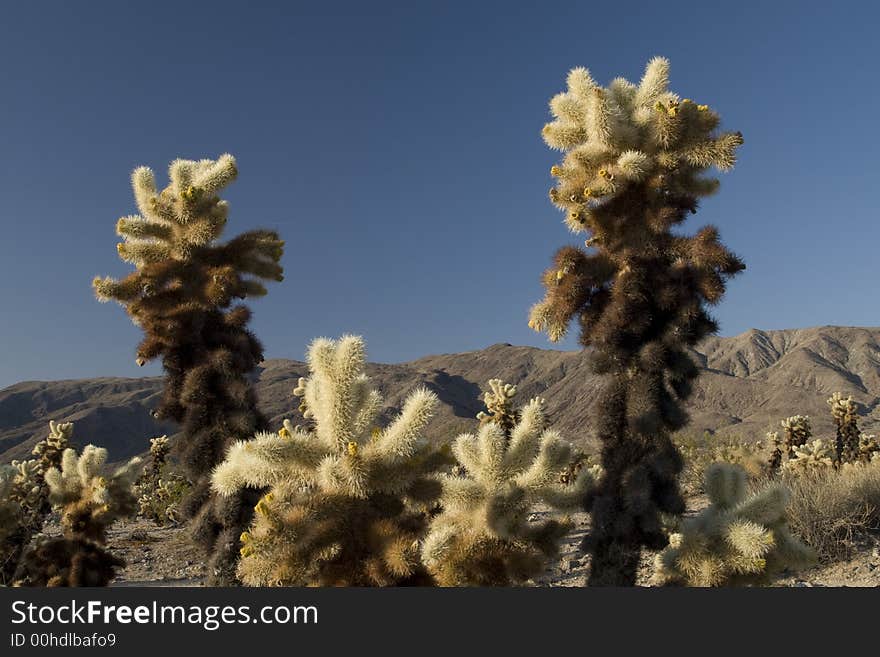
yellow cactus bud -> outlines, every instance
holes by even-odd
[[[674,105],[673,105],[668,108],[668,114],[673,117],[677,115],[678,111],[678,106]]]
[[[274,499],[274,494],[272,493],[267,493],[263,498],[267,503],[271,503]]]
[[[556,278],[557,282],[561,280],[564,276],[565,274],[564,270],[561,269],[556,271]]]
[[[697,108],[700,111],[707,111],[708,109],[708,105],[702,104],[700,105],[698,105]]]
[[[269,512],[268,507],[264,499],[259,500],[254,509],[256,513],[263,516],[267,516]]]
[[[665,107],[661,101],[657,101],[654,106],[655,110],[659,112],[667,111],[666,110],[667,108]]]
[[[242,557],[246,557],[250,556],[254,554],[255,550],[253,546],[247,545],[240,548],[239,552]]]
[[[686,98],[681,101],[682,104],[691,103],[694,101],[690,100],[692,99]]]
[[[371,439],[374,440],[378,439],[378,438],[381,434],[381,429],[378,427],[373,427],[371,430]]]
[[[588,199],[592,197],[593,193],[592,189],[588,187],[583,190],[583,196]]]
[[[579,211],[570,211],[569,216],[570,220],[577,222],[581,221],[581,215]]]
[[[355,457],[358,453],[358,443],[354,441],[350,441],[347,445],[347,452],[350,456]]]
[[[291,437],[291,433],[286,427],[282,427],[278,432],[279,436],[283,438],[289,438]]]
[[[557,177],[561,176],[562,174],[562,170],[560,166],[554,165],[553,167],[552,165],[550,172],[552,176]]]
[[[603,168],[598,171],[600,177],[601,177],[606,180],[612,180],[614,177],[607,169]]]
[[[242,543],[246,543],[251,540],[252,536],[251,535],[248,531],[245,531],[241,533],[239,538]]]

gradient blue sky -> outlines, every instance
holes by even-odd
[[[637,80],[647,59],[658,53],[671,59],[673,90],[719,109],[726,127],[744,132],[738,168],[722,177],[722,191],[690,219],[690,230],[711,221],[748,265],[716,312],[725,336],[756,328],[880,324],[875,303],[878,259],[878,41],[875,33],[880,14],[873,3],[774,3],[578,2],[487,3],[471,2],[255,3],[16,2],[0,8],[0,314],[0,387],[20,380],[159,373],[157,363],[140,370],[132,361],[140,334],[117,304],[98,305],[89,288],[93,275],[127,273],[115,252],[114,222],[135,210],[127,176],[136,165],[151,165],[164,183],[167,164],[176,157],[200,158],[228,151],[237,156],[241,175],[226,194],[232,205],[229,234],[260,226],[278,229],[286,240],[286,280],[253,304],[255,329],[270,357],[301,358],[311,337],[354,332],[365,335],[372,360],[396,362],[427,354],[477,349],[498,342],[550,346],[526,327],[527,308],[542,296],[538,278],[557,246],[576,242],[546,197],[555,156],[540,140],[549,98],[562,89],[568,69],[586,65],[603,84],[618,75]]]

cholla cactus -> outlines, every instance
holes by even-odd
[[[860,434],[859,440],[858,459],[861,462],[872,462],[880,460],[880,442],[878,442],[875,435],[871,434]]]
[[[499,586],[520,583],[539,572],[546,560],[557,553],[559,540],[571,527],[570,523],[551,520],[537,524],[527,522],[528,515],[539,502],[558,510],[571,510],[581,505],[593,481],[589,469],[582,469],[573,483],[564,484],[559,481],[560,472],[571,461],[571,448],[554,430],[546,428],[542,399],[534,398],[517,414],[509,406],[516,389],[494,378],[490,383],[492,391],[484,397],[492,415],[480,414],[481,426],[477,434],[463,434],[454,441],[453,452],[467,476],[442,475],[443,493],[441,500],[442,512],[433,519],[422,549],[422,559],[441,586]],[[518,417],[508,429],[509,419]]]
[[[768,463],[768,470],[771,475],[778,473],[781,467],[783,458],[782,443],[781,439],[777,431],[768,431],[766,437],[768,444],[772,446],[771,454]]]
[[[809,416],[795,415],[787,418],[781,421],[781,425],[785,433],[785,445],[789,459],[796,457],[796,448],[802,446],[809,440],[812,435],[810,420]]]
[[[751,495],[747,495],[747,476],[742,468],[728,464],[715,464],[706,471],[705,486],[711,505],[694,517],[683,519],[680,532],[670,535],[669,546],[658,555],[655,562],[654,583],[699,586],[734,586],[766,583],[783,570],[805,567],[814,561],[813,551],[798,541],[789,531],[785,520],[789,496],[788,489],[776,482]]]
[[[12,462],[13,473],[8,493],[10,501],[19,508],[18,519],[14,526],[9,528],[0,550],[0,585],[13,581],[18,564],[26,548],[35,534],[40,531],[51,508],[49,501],[49,490],[43,474],[51,468],[60,465],[62,454],[69,444],[73,429],[72,423],[58,423],[50,420],[49,425],[50,431],[48,437],[37,443],[31,453],[37,458]]]
[[[251,315],[246,305],[231,305],[237,300],[267,294],[262,281],[282,280],[281,256],[284,244],[273,230],[249,231],[225,243],[218,242],[227,220],[228,204],[216,195],[238,176],[235,159],[226,153],[215,160],[175,160],[169,167],[170,185],[158,192],[153,172],[142,166],[131,174],[139,215],[120,218],[116,227],[123,240],[118,246],[119,256],[134,265],[136,270],[121,280],[97,277],[92,284],[99,300],[118,300],[146,335],[137,350],[136,362],[141,365],[161,355],[166,377],[162,400],[155,415],[173,420],[183,427],[178,446],[186,474],[194,487],[183,508],[186,516],[192,518],[195,537],[210,554],[210,584],[230,584],[233,580],[240,531],[248,524],[254,496],[246,491],[221,503],[210,495],[210,473],[233,441],[246,439],[267,428],[266,419],[260,414],[249,375],[263,358],[262,345],[246,327]]]
[[[20,584],[34,586],[105,586],[112,578],[116,568],[124,563],[104,549],[107,528],[118,519],[131,514],[135,508],[133,485],[139,471],[140,459],[134,458],[108,476],[103,474],[108,451],[88,444],[79,456],[72,447],[64,451],[60,468],[50,468],[44,475],[50,491],[49,500],[61,513],[62,537],[43,540],[23,558],[19,571]]]
[[[861,434],[858,427],[858,417],[857,406],[851,396],[844,398],[840,392],[835,392],[827,401],[836,426],[835,460],[839,463],[851,462],[860,459],[860,438]]]
[[[550,170],[557,183],[550,192],[551,201],[566,212],[566,224],[576,233],[589,233],[588,250],[567,245],[557,252],[552,266],[543,274],[545,298],[531,309],[529,325],[555,341],[563,337],[573,319],[579,321],[581,345],[595,348],[592,364],[595,373],[611,375],[597,407],[596,429],[603,446],[604,477],[591,506],[593,529],[584,546],[592,552],[591,585],[634,585],[642,547],[660,548],[666,541],[661,519],[663,514],[681,514],[685,507],[676,483],[683,464],[669,436],[687,423],[682,403],[690,394],[698,370],[687,349],[718,329],[705,307],[720,301],[728,278],[744,269],[743,263],[720,242],[717,229],[707,226],[691,237],[672,230],[697,208],[698,199],[717,190],[718,180],[704,176],[708,169],[730,170],[743,137],[738,133],[717,133],[720,116],[706,105],[682,99],[668,89],[668,60],[653,58],[638,86],[619,77],[606,88],[597,84],[586,69],[576,68],[568,75],[568,89],[550,100],[554,120],[544,127],[544,141],[565,154],[561,162]]]
[[[167,522],[177,523],[180,519],[179,503],[189,491],[190,485],[186,478],[178,473],[170,471],[168,457],[171,447],[168,437],[163,435],[150,440],[150,460],[139,477],[136,487],[138,498],[138,515],[161,525]]]
[[[393,585],[428,581],[419,560],[418,544],[426,523],[425,510],[435,504],[441,485],[430,476],[445,459],[422,443],[421,432],[434,411],[438,398],[424,388],[410,394],[399,416],[382,430],[375,423],[383,400],[365,375],[365,345],[361,337],[345,336],[338,341],[315,339],[307,353],[310,376],[301,381],[296,391],[302,398],[313,428],[294,427],[288,420],[278,433],[259,433],[253,441],[235,443],[213,474],[213,488],[222,495],[234,495],[244,487],[270,488],[256,506],[256,516],[249,530],[243,534],[238,576],[248,585]]]
[[[518,414],[511,401],[516,394],[516,386],[504,383],[501,379],[490,379],[489,384],[490,390],[485,392],[483,398],[487,408],[486,412],[481,411],[476,415],[481,424],[492,423],[500,427],[505,434],[509,434],[519,419]]]
[[[783,472],[790,474],[809,474],[834,466],[836,458],[835,450],[822,439],[816,439],[794,448],[794,456],[784,463]]]

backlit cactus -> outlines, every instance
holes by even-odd
[[[682,520],[680,531],[670,536],[669,546],[656,556],[654,582],[659,584],[699,586],[703,587],[766,584],[784,570],[802,568],[814,562],[814,552],[790,534],[786,520],[786,509],[789,499],[788,489],[775,482],[752,494],[747,493],[747,474],[738,466],[718,463],[707,469],[704,485],[711,504],[696,516]]]
[[[247,585],[320,585],[377,586],[425,583],[431,581],[419,560],[419,543],[427,522],[426,511],[436,504],[441,485],[432,475],[448,458],[423,443],[422,431],[437,405],[437,396],[425,389],[415,390],[407,399],[399,416],[383,429],[375,424],[383,401],[365,375],[365,348],[363,338],[348,335],[337,341],[320,338],[311,344],[307,357],[311,376],[300,381],[295,393],[301,396],[310,428],[294,426],[288,420],[278,433],[259,432],[254,440],[237,442],[213,474],[213,487],[220,495],[231,496],[248,487],[269,489],[256,505],[254,522],[243,535],[238,575]]]
[[[786,453],[789,459],[796,457],[796,448],[804,445],[812,436],[812,430],[809,416],[795,415],[782,420],[781,425],[785,434],[784,444],[786,449]]]
[[[837,461],[835,450],[831,445],[821,439],[815,439],[794,448],[794,456],[786,461],[782,468],[783,472],[789,474],[807,474],[833,467]]]
[[[652,58],[639,85],[617,77],[607,88],[597,84],[585,68],[571,70],[567,90],[551,99],[552,122],[544,126],[544,141],[565,154],[551,172],[556,181],[549,197],[566,215],[566,223],[575,233],[588,233],[587,250],[570,245],[560,249],[542,279],[547,294],[531,309],[529,325],[555,341],[562,338],[573,320],[579,321],[581,345],[594,348],[593,371],[610,376],[599,404],[595,427],[603,446],[602,463],[605,474],[592,501],[593,529],[584,546],[592,552],[591,584],[634,585],[642,546],[659,548],[666,544],[660,514],[680,514],[685,508],[676,483],[683,464],[668,435],[687,423],[682,403],[690,394],[698,369],[686,350],[718,329],[705,307],[720,301],[728,278],[745,269],[741,260],[723,246],[715,227],[705,227],[691,237],[676,229],[697,206],[698,199],[717,191],[719,181],[705,175],[711,167],[725,172],[734,165],[736,148],[744,141],[739,133],[719,133],[720,116],[706,105],[682,99],[668,89],[668,61],[662,58]]]
[[[141,365],[160,356],[167,377],[157,416],[181,423],[182,433],[178,446],[187,476],[193,483],[193,491],[184,504],[184,514],[193,519],[193,534],[211,555],[209,568],[211,584],[233,583],[239,533],[247,526],[255,497],[250,491],[224,499],[222,503],[210,494],[210,473],[230,445],[268,427],[259,411],[249,375],[264,356],[261,344],[246,327],[251,313],[245,305],[232,305],[238,300],[267,294],[263,281],[282,281],[281,257],[284,245],[275,231],[253,230],[224,243],[219,242],[228,214],[229,205],[216,194],[238,176],[235,159],[227,153],[214,160],[175,160],[169,167],[170,184],[159,192],[153,172],[144,166],[133,171],[132,182],[139,215],[120,218],[116,227],[123,240],[118,246],[119,257],[135,266],[135,271],[122,279],[96,278],[92,284],[99,300],[116,300],[126,308],[134,323],[143,329],[145,336],[137,350],[136,362]]]
[[[540,502],[557,511],[573,510],[581,505],[594,480],[586,467],[569,483],[560,483],[560,474],[571,461],[571,448],[554,430],[547,428],[541,399],[532,399],[519,413],[513,410],[511,402],[516,389],[494,378],[484,398],[490,413],[480,413],[481,425],[477,433],[460,435],[453,444],[453,452],[464,474],[441,475],[443,493],[441,499],[442,512],[433,519],[422,549],[423,561],[440,586],[501,586],[521,583],[540,572],[546,561],[557,554],[559,541],[571,527],[570,523],[553,519],[529,524],[528,517]]]
[[[22,461],[13,461],[8,493],[10,502],[18,507],[18,518],[16,523],[7,530],[0,549],[0,585],[13,581],[20,560],[33,536],[40,531],[51,508],[49,500],[49,489],[43,476],[49,469],[60,465],[63,452],[68,447],[74,426],[70,423],[59,423],[49,420],[49,435],[34,447],[32,454],[35,458]]]
[[[121,561],[104,549],[107,528],[118,519],[133,514],[136,505],[133,485],[140,469],[140,458],[134,458],[111,474],[104,474],[108,450],[88,444],[79,456],[72,447],[64,451],[60,468],[50,468],[45,474],[45,481],[49,488],[49,501],[61,514],[62,537],[43,539],[24,556],[16,576],[19,584],[31,586],[103,586],[109,583]]]
[[[180,519],[180,503],[191,487],[188,481],[180,474],[171,470],[168,458],[171,447],[168,437],[163,435],[150,440],[150,459],[138,479],[136,490],[138,498],[138,515],[161,525],[168,523],[177,523]]]

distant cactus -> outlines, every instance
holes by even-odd
[[[15,536],[20,530],[23,518],[23,512],[20,504],[13,494],[15,483],[15,478],[18,473],[18,469],[10,465],[2,465],[0,469],[0,544],[4,544],[11,537]]]
[[[783,466],[782,471],[788,474],[807,474],[833,467],[836,461],[835,449],[821,439],[816,439],[794,448],[794,457],[786,461]]]
[[[812,436],[812,430],[809,416],[795,415],[782,420],[781,425],[785,433],[785,444],[787,458],[796,458],[795,450],[806,443]]]
[[[140,459],[134,458],[108,476],[102,474],[107,457],[107,450],[88,444],[79,456],[71,447],[64,451],[60,468],[51,467],[45,474],[45,480],[50,490],[49,499],[53,506],[61,511],[62,537],[43,539],[23,557],[16,577],[20,585],[37,586],[104,586],[111,580],[117,567],[124,563],[104,549],[107,528],[118,519],[131,514],[135,508],[135,498],[132,487],[139,470]]]
[[[338,341],[319,339],[310,344],[307,359],[311,376],[301,380],[294,393],[302,397],[310,428],[294,426],[287,419],[279,433],[258,433],[254,440],[235,443],[213,474],[213,488],[222,495],[234,495],[244,487],[270,488],[257,505],[253,524],[243,535],[238,575],[247,585],[323,585],[376,586],[430,583],[430,578],[420,562],[418,546],[427,522],[427,510],[436,504],[441,485],[431,476],[449,458],[423,444],[422,431],[437,405],[437,396],[425,389],[416,390],[407,399],[399,416],[383,429],[375,424],[383,400],[365,375],[365,348],[363,338],[347,335]]]
[[[176,523],[180,521],[180,510],[179,505],[189,491],[191,485],[181,474],[171,471],[167,458],[172,446],[165,435],[151,439],[150,459],[140,475],[136,487],[136,493],[138,497],[138,516],[154,521],[157,525],[163,525],[169,522]]]
[[[257,230],[244,233],[225,243],[218,242],[227,220],[229,205],[216,194],[238,176],[235,159],[226,153],[216,160],[174,160],[169,169],[170,184],[159,192],[152,170],[141,166],[131,176],[139,215],[120,218],[116,227],[123,240],[118,246],[119,257],[133,264],[136,270],[121,280],[97,278],[92,282],[97,296],[102,301],[113,299],[121,303],[145,335],[137,351],[136,362],[141,365],[160,356],[167,376],[157,416],[179,422],[183,431],[178,446],[186,474],[194,486],[183,507],[184,515],[193,519],[193,534],[210,555],[209,583],[232,584],[241,531],[249,522],[255,494],[249,490],[221,501],[210,495],[210,474],[232,442],[246,439],[267,428],[266,419],[260,414],[249,375],[263,358],[262,345],[246,327],[251,314],[246,305],[232,305],[238,300],[267,294],[262,281],[281,281],[283,243],[275,231]]]
[[[747,475],[739,466],[718,463],[707,469],[705,487],[711,505],[694,517],[683,519],[680,532],[670,535],[669,546],[656,557],[654,583],[699,586],[735,586],[767,583],[784,570],[804,567],[814,562],[814,552],[795,538],[787,528],[786,515],[789,493],[783,485],[774,483],[751,495],[747,494]]]
[[[860,434],[859,440],[858,457],[858,461],[865,463],[880,461],[880,443],[873,434]]]
[[[779,472],[782,465],[783,458],[782,441],[777,431],[771,431],[766,433],[766,437],[768,444],[772,446],[772,450],[768,462],[768,470],[771,476]]]
[[[583,468],[572,483],[560,483],[560,474],[571,459],[571,448],[554,430],[546,428],[542,399],[534,398],[519,412],[513,410],[512,401],[516,388],[493,378],[485,398],[489,413],[480,413],[481,426],[477,434],[463,434],[454,441],[453,452],[466,474],[441,476],[444,491],[441,500],[442,512],[433,519],[422,549],[422,559],[440,586],[501,586],[521,583],[541,571],[547,559],[557,555],[559,540],[571,527],[570,523],[551,519],[540,523],[528,523],[527,518],[539,502],[555,510],[572,510],[580,506],[593,482],[589,469]]]
[[[565,153],[561,162],[550,170],[556,184],[550,192],[551,201],[566,212],[566,223],[573,232],[590,234],[585,250],[568,245],[560,249],[542,279],[546,296],[530,310],[529,325],[555,341],[562,338],[573,320],[579,323],[581,345],[594,348],[593,371],[610,376],[599,402],[595,428],[602,445],[603,478],[590,504],[594,525],[584,545],[592,554],[590,585],[634,585],[642,547],[660,548],[667,541],[662,529],[662,514],[681,514],[685,507],[676,481],[684,465],[669,436],[687,423],[682,403],[691,393],[693,380],[700,372],[687,350],[718,329],[705,307],[720,302],[728,278],[744,269],[744,263],[721,244],[717,228],[707,227],[688,237],[678,229],[688,214],[696,211],[698,199],[718,190],[718,180],[705,175],[708,169],[730,170],[743,139],[739,133],[717,133],[721,117],[706,105],[682,99],[668,89],[669,61],[658,57],[649,62],[639,85],[617,77],[606,88],[597,84],[586,69],[576,68],[568,75],[568,89],[549,102],[553,119],[542,131],[548,145]]]
[[[857,406],[851,396],[844,398],[841,392],[835,392],[827,401],[836,426],[835,461],[839,463],[853,462],[860,459],[860,438],[861,434],[858,427],[858,417]]]

